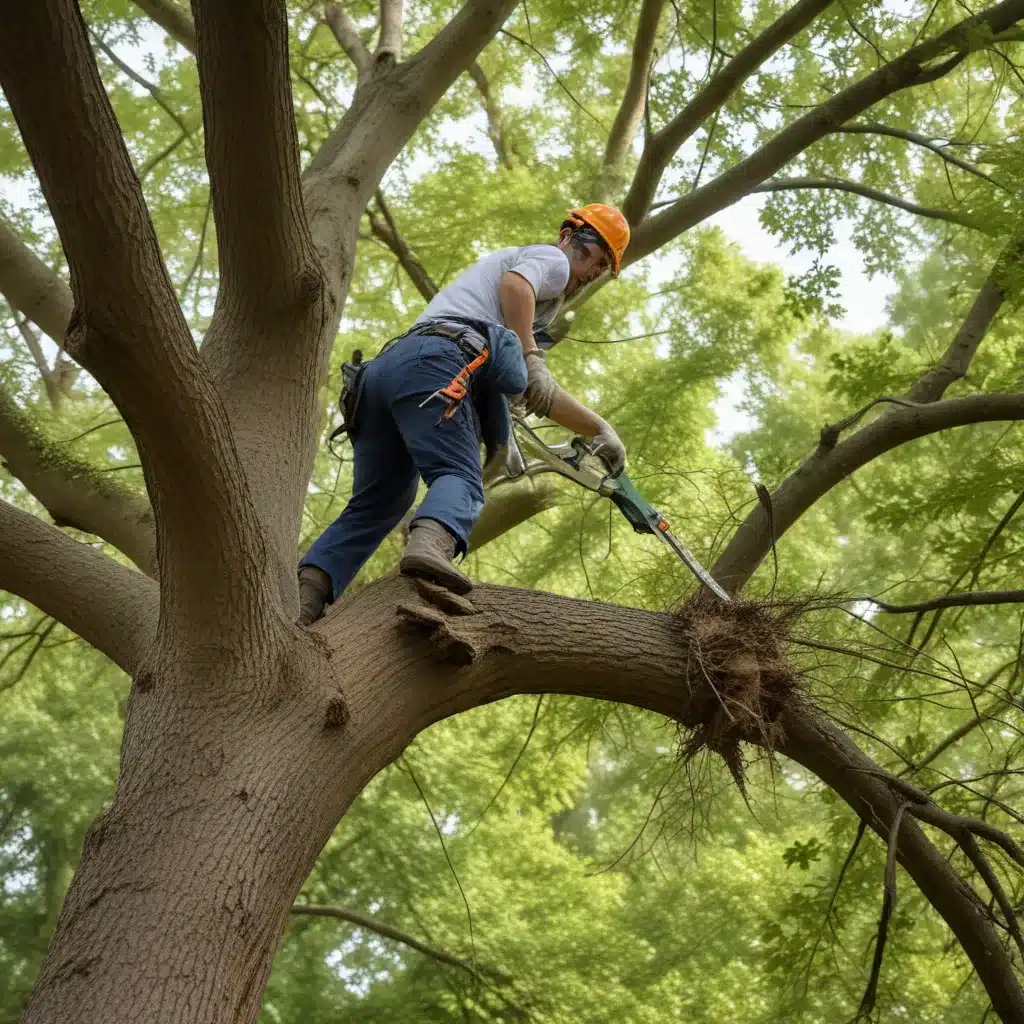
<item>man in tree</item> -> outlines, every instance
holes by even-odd
[[[617,275],[629,237],[629,226],[619,210],[603,204],[591,204],[569,212],[555,243],[503,249],[482,258],[432,299],[413,327],[367,366],[360,384],[358,429],[353,436],[354,478],[352,498],[338,519],[320,536],[300,563],[300,622],[306,625],[318,619],[412,506],[420,476],[429,489],[414,518],[400,566],[402,574],[426,578],[459,593],[467,593],[473,584],[451,561],[467,549],[469,535],[485,501],[478,445],[482,440],[491,463],[506,449],[510,430],[506,396],[524,394],[526,411],[546,418],[593,441],[593,448],[614,476],[623,471],[626,450],[611,425],[556,385],[533,335],[551,324],[564,300],[608,270]],[[456,380],[469,369],[468,402],[459,401]]]

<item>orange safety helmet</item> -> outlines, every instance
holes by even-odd
[[[623,214],[615,207],[599,203],[592,203],[578,209],[570,210],[567,215],[567,223],[577,228],[586,225],[595,230],[605,243],[613,261],[613,274],[618,276],[622,258],[630,239],[630,228]]]

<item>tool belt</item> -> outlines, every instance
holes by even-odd
[[[489,354],[485,325],[472,320],[455,317],[445,317],[416,324],[409,331],[390,341],[382,348],[378,356],[395,344],[410,336],[436,336],[448,339],[458,347],[467,361],[467,365],[444,387],[433,393],[423,404],[437,397],[447,404],[441,416],[442,420],[451,417],[468,391],[471,374],[486,362]],[[344,421],[328,437],[328,445],[344,433],[353,439],[357,429],[364,374],[370,361],[364,361],[361,350],[355,350],[351,361],[342,363],[342,387],[339,398],[339,407]]]

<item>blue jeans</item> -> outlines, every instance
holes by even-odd
[[[334,600],[338,597],[392,529],[401,521],[414,502],[419,476],[430,488],[414,519],[429,518],[443,524],[456,539],[458,554],[466,551],[468,538],[484,503],[479,441],[469,395],[462,401],[451,419],[438,422],[446,404],[439,397],[419,406],[431,393],[448,384],[467,362],[456,345],[448,339],[426,336],[404,337],[371,362],[365,370],[357,430],[353,439],[354,473],[352,498],[337,520],[316,540],[299,564],[317,566],[331,577]]]

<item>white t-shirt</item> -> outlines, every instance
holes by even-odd
[[[533,289],[536,301],[534,331],[545,328],[553,321],[563,300],[563,293],[569,279],[570,267],[566,255],[553,244],[535,244],[516,248],[503,249],[485,256],[458,276],[454,282],[442,290],[432,299],[416,322],[448,316],[466,317],[506,326],[500,304],[499,285],[504,274],[512,270],[527,280]]]

